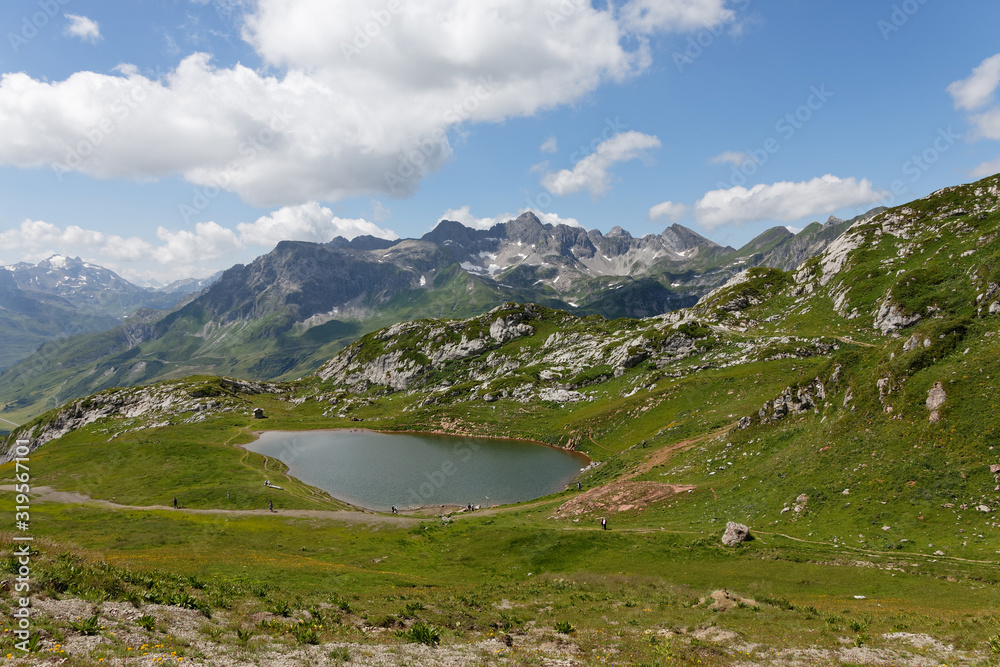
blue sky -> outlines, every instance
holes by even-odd
[[[420,236],[444,217],[483,227],[531,208],[546,220],[606,230],[618,224],[639,237],[678,222],[722,243],[738,246],[770,227],[856,215],[878,204],[900,204],[946,186],[1000,172],[1000,5],[993,0],[894,0],[614,0],[611,4],[570,0],[137,0],[128,4],[80,0],[11,0],[0,7],[0,262],[37,261],[53,253],[80,255],[138,282],[200,276],[265,253],[281,238],[322,241],[341,235]]]

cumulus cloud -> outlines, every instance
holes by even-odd
[[[495,225],[516,217],[505,214],[494,217],[480,218],[473,215],[469,204],[456,209],[449,209],[445,211],[439,219],[439,221],[449,220],[459,222],[468,227],[476,229],[489,229]]]
[[[739,187],[709,191],[695,204],[693,214],[699,224],[708,229],[728,224],[740,225],[745,223],[761,221],[778,221],[789,222],[832,212],[841,208],[871,204],[885,197],[887,193],[877,189],[866,179],[858,180],[852,177],[844,179],[829,175],[803,182],[780,182],[768,185],[760,184],[750,189]]]
[[[251,223],[240,223],[235,230],[211,221],[198,223],[188,229],[157,228],[155,242],[149,242],[137,236],[127,238],[71,225],[64,228],[45,221],[27,219],[15,228],[0,232],[0,252],[6,262],[26,261],[37,262],[54,254],[80,256],[86,261],[107,267],[130,279],[169,282],[180,278],[203,277],[221,268],[226,268],[239,261],[246,261],[244,255],[254,247],[271,248],[284,239],[326,243],[338,235],[350,238],[366,234],[394,240],[399,236],[364,219],[343,219],[313,201],[307,204],[283,207]]]
[[[156,235],[164,244],[154,250],[151,257],[163,264],[191,264],[220,258],[234,253],[243,248],[243,244],[232,230],[221,226],[214,222],[196,223],[194,232],[187,230],[172,231],[162,227],[157,228]]]
[[[751,159],[747,153],[740,151],[727,151],[709,159],[709,163],[714,164],[728,164],[739,167]]]
[[[617,134],[598,145],[594,153],[583,158],[573,168],[545,174],[542,179],[542,184],[549,192],[561,196],[587,190],[596,198],[607,192],[611,185],[612,177],[610,169],[614,164],[646,156],[646,151],[660,147],[661,143],[657,137],[633,131]]]
[[[968,78],[954,82],[947,87],[947,91],[952,95],[956,108],[967,110],[975,110],[983,107],[992,101],[994,93],[1000,85],[1000,53],[984,60],[980,65],[976,67]]]
[[[1000,139],[1000,104],[996,103],[995,93],[1000,87],[1000,53],[984,60],[974,69],[969,77],[952,83],[946,88],[953,98],[956,108],[969,112],[969,121],[974,128],[971,139]],[[973,174],[978,174],[988,167],[989,163],[985,163],[973,170]]]
[[[573,227],[582,227],[581,223],[576,218],[564,218],[553,212],[535,212],[540,221],[545,224],[550,224],[555,226],[562,225]]]
[[[65,31],[67,35],[79,38],[84,41],[95,44],[102,39],[97,22],[85,16],[72,14],[65,14],[65,16],[70,22]]]
[[[973,115],[972,121],[980,138],[991,139],[1000,139],[1000,106],[992,108],[981,114]]]
[[[382,0],[260,0],[243,14],[242,35],[264,61],[261,69],[214,66],[208,54],[191,53],[163,77],[142,76],[132,67],[111,73],[79,72],[62,81],[45,81],[23,73],[8,73],[0,81],[0,164],[25,168],[52,167],[60,174],[70,170],[98,178],[155,179],[177,174],[193,183],[228,190],[257,206],[279,206],[375,194],[404,197],[413,193],[424,176],[442,167],[452,154],[449,133],[464,125],[501,121],[576,102],[606,82],[626,80],[650,66],[647,32],[689,29],[715,21],[724,14],[720,0],[671,0],[657,3],[633,0],[622,10],[560,0],[429,0],[388,5]]]
[[[389,239],[398,239],[398,235],[363,219],[345,219],[335,216],[330,208],[320,206],[316,201],[300,205],[286,206],[266,216],[262,216],[252,223],[241,223],[237,225],[243,242],[254,246],[271,247],[284,240],[293,240],[325,243],[340,235],[350,240],[359,235],[369,235]]]
[[[688,210],[687,206],[669,201],[667,201],[651,207],[648,214],[650,221],[654,221],[660,218],[666,217],[669,221],[676,222],[682,218],[687,214]]]
[[[26,219],[16,228],[0,232],[0,247],[10,250],[19,250],[23,259],[30,261],[37,261],[53,254],[77,255],[81,253],[107,257],[117,260],[128,261],[139,259],[148,255],[152,248],[150,244],[137,237],[124,238],[120,236],[87,229],[72,225],[62,228],[46,221]]]

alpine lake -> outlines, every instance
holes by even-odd
[[[584,455],[532,442],[431,434],[383,433],[361,429],[295,432],[271,431],[263,433],[245,449],[281,461],[289,467],[288,474],[355,506],[386,512],[395,504],[400,510],[434,506],[470,505],[485,507],[526,501],[563,490],[591,461]]]

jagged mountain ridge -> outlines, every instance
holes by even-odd
[[[205,290],[161,317],[145,309],[110,331],[49,346],[0,377],[0,400],[23,415],[111,386],[127,386],[195,373],[222,374],[258,379],[276,379],[311,372],[336,351],[364,333],[396,322],[427,317],[468,317],[508,301],[531,302],[584,314],[595,313],[613,318],[651,316],[694,304],[699,297],[742,269],[770,261],[780,250],[790,257],[825,246],[826,240],[791,249],[799,235],[764,244],[751,242],[746,253],[721,246],[677,224],[660,233],[636,239],[619,227],[604,235],[600,231],[542,223],[532,212],[485,230],[472,229],[453,221],[443,221],[421,238],[387,241],[371,237],[337,238],[326,244],[286,241],[249,264],[232,266]]]

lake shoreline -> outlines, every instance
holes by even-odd
[[[565,483],[567,489],[578,476],[592,464],[592,459],[584,453],[526,438],[474,435],[444,431],[396,430],[389,431],[359,426],[348,427],[295,429],[255,429],[250,432],[254,439],[237,447],[281,463],[286,469],[281,474],[300,483],[328,494],[332,498],[365,511],[381,513],[389,513],[389,509],[381,498],[374,499],[358,493],[356,489],[327,484],[314,478],[310,481],[295,473],[293,468],[303,462],[290,464],[272,449],[269,453],[264,445],[264,452],[251,449],[267,434],[290,437],[326,434],[332,435],[343,434],[389,436],[395,435],[416,437],[427,436],[460,440],[486,440],[501,443],[506,441],[512,445],[542,446],[548,450],[569,456],[574,461],[576,469]],[[416,497],[410,498],[411,503],[394,502],[401,512],[429,516],[465,512],[468,504],[455,500],[453,495],[451,500],[442,497],[443,503],[413,503]],[[514,505],[558,492],[563,489],[543,491],[537,496],[515,500],[510,497],[518,498],[517,483],[508,488],[514,493],[500,493],[496,503],[487,498],[485,503],[471,503],[483,509],[505,505]],[[421,486],[421,491],[425,496],[419,500],[429,500],[430,491],[423,491]],[[421,478],[420,484],[427,483]],[[506,496],[506,501],[499,502]],[[473,444],[472,449],[479,448]]]

